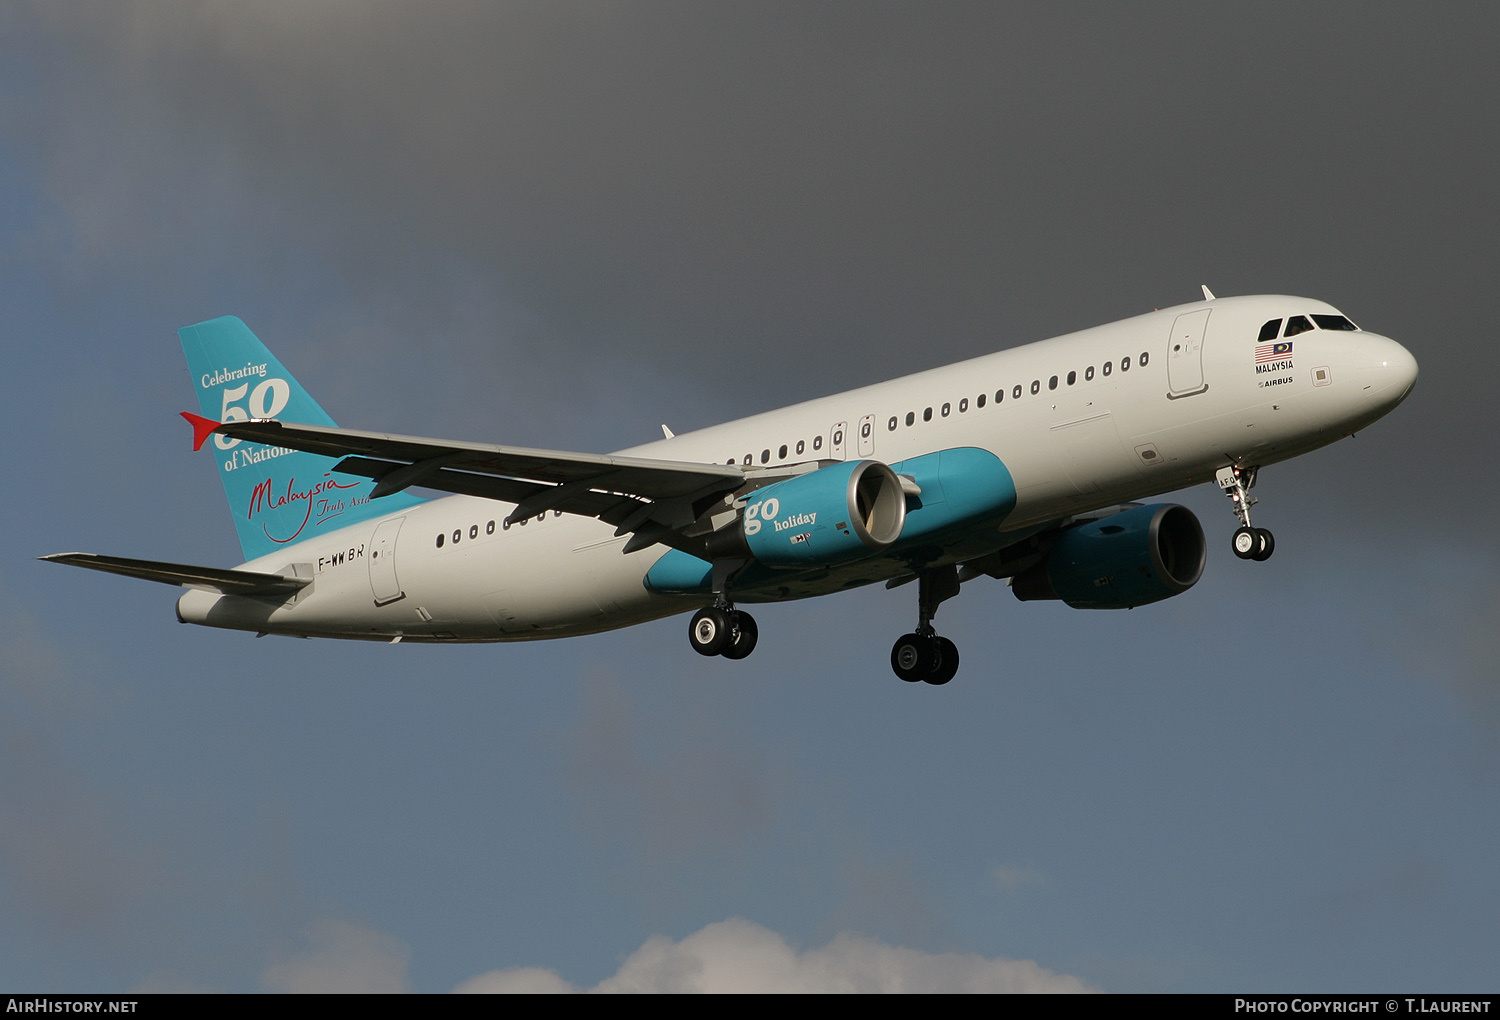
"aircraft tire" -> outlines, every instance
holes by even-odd
[[[1270,558],[1275,548],[1275,541],[1271,532],[1266,529],[1257,529],[1258,544],[1257,549],[1252,558],[1257,561],[1264,561]]]
[[[959,664],[959,655],[956,645],[946,637],[936,636],[932,640],[936,660],[928,674],[922,678],[927,683],[933,685],[945,685],[956,675]]]
[[[1258,530],[1250,527],[1241,527],[1236,530],[1232,538],[1232,545],[1235,555],[1242,559],[1249,559],[1254,558],[1261,547],[1261,541]]]
[[[742,611],[735,611],[730,614],[732,618],[733,637],[721,652],[723,657],[734,660],[745,659],[754,649],[758,639],[758,627],[752,615]]]
[[[908,682],[917,682],[925,679],[937,662],[932,639],[915,633],[903,635],[896,641],[892,649],[891,658],[892,669],[901,680]]]
[[[721,655],[732,639],[732,626],[727,613],[715,607],[706,607],[694,615],[690,624],[689,633],[690,643],[695,651],[704,656]]]

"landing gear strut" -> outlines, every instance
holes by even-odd
[[[1240,524],[1232,538],[1232,549],[1238,558],[1264,561],[1271,556],[1275,547],[1274,538],[1270,530],[1252,527],[1250,519],[1250,507],[1259,501],[1247,491],[1255,485],[1258,468],[1254,466],[1246,467],[1232,465],[1219,469],[1216,473],[1216,481],[1233,503],[1233,511]]]
[[[919,574],[919,624],[917,630],[898,639],[892,648],[891,663],[893,670],[900,679],[909,682],[921,681],[934,685],[944,685],[955,677],[959,664],[958,650],[952,641],[936,634],[931,622],[940,603],[958,593],[959,585],[956,566],[950,566]]]

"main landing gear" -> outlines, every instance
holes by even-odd
[[[919,624],[915,632],[903,636],[896,641],[891,652],[892,669],[901,680],[909,682],[921,681],[934,685],[945,685],[955,676],[959,665],[959,653],[953,641],[936,634],[931,622],[940,603],[958,593],[959,583],[956,566],[949,566],[919,574]]]
[[[1271,531],[1251,526],[1249,507],[1259,501],[1247,493],[1255,484],[1258,468],[1232,465],[1219,469],[1216,473],[1216,481],[1233,503],[1233,512],[1241,524],[1232,537],[1232,549],[1238,558],[1264,561],[1271,556],[1275,547],[1275,541]]]
[[[758,637],[758,629],[754,619],[749,613],[715,605],[703,609],[694,615],[690,624],[689,639],[694,650],[705,656],[717,655],[736,660],[745,658],[754,650]]]

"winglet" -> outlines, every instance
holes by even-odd
[[[1201,285],[1204,297],[1204,299],[1209,301],[1216,300],[1215,296],[1206,284]]]
[[[191,424],[194,430],[193,449],[196,453],[208,438],[222,423],[190,412],[180,412],[181,416]]]

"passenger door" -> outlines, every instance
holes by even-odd
[[[1167,362],[1170,400],[1205,392],[1208,387],[1203,377],[1202,349],[1211,309],[1200,309],[1178,315],[1174,321],[1167,345]]]
[[[404,517],[397,517],[380,523],[372,537],[369,562],[369,578],[375,605],[384,605],[405,598],[396,573],[395,555],[397,539]]]

